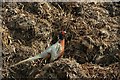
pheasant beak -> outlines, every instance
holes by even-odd
[[[63,32],[66,34],[66,31]]]

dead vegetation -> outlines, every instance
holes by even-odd
[[[120,4],[118,3],[74,3],[76,2],[68,3],[34,3],[28,2],[30,3],[3,3],[2,6],[2,16],[1,14],[2,25],[0,28],[0,32],[2,32],[3,61],[3,78],[12,78],[17,79],[17,78],[21,79],[26,77],[29,78],[39,78],[43,77],[50,78],[54,78],[59,79],[64,77],[64,78],[72,80],[74,78],[79,78],[83,79],[90,78],[107,78],[111,79],[112,78],[119,79],[120,77],[119,65],[120,59],[120,10],[119,8]],[[25,63],[13,68],[9,68],[9,66],[18,62],[31,56],[33,56],[45,50],[45,48],[49,46],[51,37],[52,35],[56,43],[56,37],[57,33],[62,29],[67,30],[66,39],[65,52],[64,59],[61,59],[52,63],[46,64],[39,64],[33,64],[33,62]],[[71,58],[75,59],[73,60],[69,59]]]

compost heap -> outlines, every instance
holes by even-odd
[[[106,78],[110,79],[114,78],[116,79],[120,79],[120,2],[98,3],[72,3],[58,3],[54,2],[50,3],[34,3],[31,2],[27,3],[3,3],[2,6],[0,18],[2,22],[2,26],[0,26],[0,31],[2,34],[2,49],[3,51],[2,56],[3,60],[2,73],[3,79],[6,78],[21,79],[25,78],[29,80],[33,78],[43,78],[59,80],[63,78],[71,80],[74,78],[79,78],[83,79],[90,78]],[[65,44],[65,53],[63,57],[59,60],[49,63],[41,62],[43,63],[38,63],[39,59],[31,62],[27,62],[11,68],[8,66],[10,66],[29,57],[33,56],[45,50],[49,46],[51,37],[56,41],[56,36],[61,29],[65,29],[67,33],[65,36],[66,43]]]

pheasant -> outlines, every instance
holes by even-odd
[[[20,64],[25,62],[34,60],[39,59],[48,59],[48,57],[50,61],[49,62],[55,61],[56,60],[63,56],[64,52],[65,42],[64,36],[66,32],[67,31],[62,31],[59,33],[58,40],[58,41],[49,47],[43,52],[33,57],[31,57],[22,61],[19,62],[11,66],[12,67],[13,67]]]

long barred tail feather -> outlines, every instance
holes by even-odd
[[[33,57],[31,57],[22,61],[19,62],[9,67],[13,67],[23,63],[29,61],[35,60],[42,57],[39,55],[41,54],[37,55]]]

